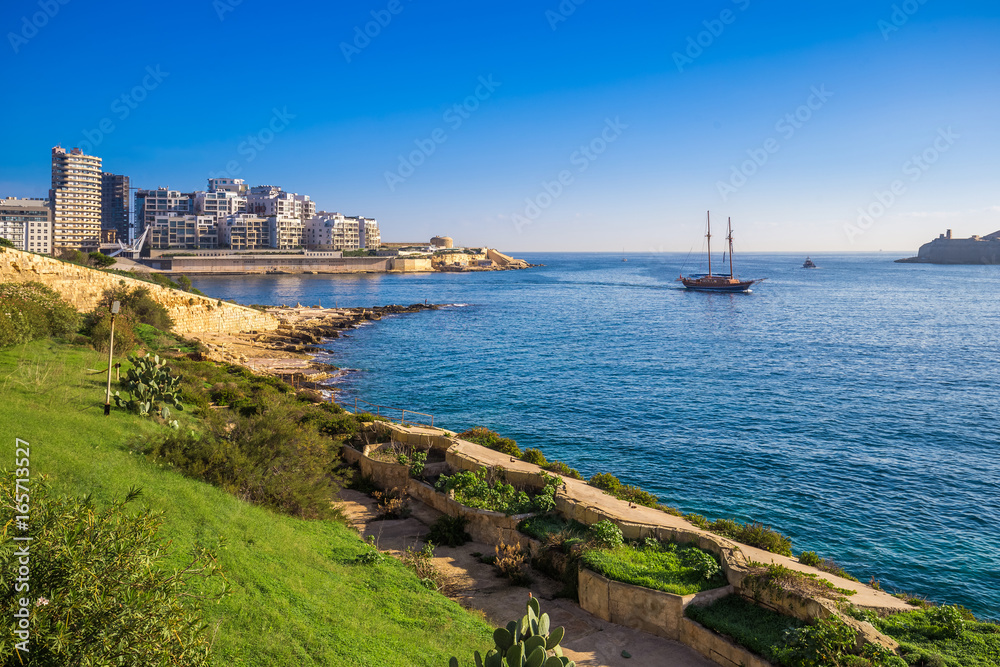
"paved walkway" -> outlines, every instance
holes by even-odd
[[[626,667],[668,665],[672,667],[718,667],[685,645],[601,620],[584,611],[573,601],[554,597],[562,585],[532,570],[531,593],[542,600],[542,610],[550,615],[553,625],[566,627],[566,638],[562,644],[566,656],[582,667]],[[435,547],[435,564],[445,577],[443,592],[466,608],[483,611],[491,625],[500,626],[523,615],[529,589],[512,585],[497,574],[493,566],[481,562],[473,553],[493,553],[493,546],[472,542],[457,548]],[[341,494],[347,516],[365,536],[372,535],[381,550],[399,553],[407,547],[421,548],[428,527],[441,513],[413,500],[414,513],[409,519],[394,521],[374,521],[375,502],[369,496],[345,489]],[[623,650],[632,655],[628,660],[622,656]]]

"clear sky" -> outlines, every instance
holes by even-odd
[[[995,1],[942,0],[803,2],[740,0],[677,2],[584,0],[500,1],[363,0],[333,3],[248,0],[152,1],[6,0],[0,8],[3,143],[0,152],[0,196],[46,196],[51,146],[82,147],[103,158],[106,170],[131,176],[133,187],[203,190],[210,175],[229,175],[313,196],[320,209],[379,218],[385,240],[425,240],[435,233],[515,251],[545,250],[680,251],[701,247],[706,209],[720,222],[732,216],[739,248],[746,250],[831,251],[914,250],[949,227],[962,237],[1000,230],[997,157],[1000,150],[1000,7]]]

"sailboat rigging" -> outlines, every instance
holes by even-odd
[[[713,275],[712,270],[711,237],[710,211],[707,218],[708,262],[708,274],[704,275],[680,276],[678,280],[688,289],[700,291],[723,292],[744,292],[749,291],[750,287],[764,279],[742,280],[736,278],[733,265],[733,239],[731,219],[729,219],[727,239],[729,243],[728,252],[730,275]],[[723,260],[725,264],[725,253]]]

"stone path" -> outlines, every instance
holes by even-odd
[[[683,644],[603,621],[592,616],[570,600],[554,597],[562,585],[532,570],[530,592],[543,601],[542,610],[550,614],[554,626],[566,626],[566,638],[562,644],[566,655],[582,667],[622,667],[664,665],[675,667],[716,667],[713,663]],[[529,589],[512,585],[505,579],[498,576],[494,567],[481,562],[473,553],[493,553],[493,546],[471,542],[458,548],[435,547],[435,564],[445,577],[443,592],[466,608],[482,611],[490,623],[498,627],[523,614]],[[345,513],[364,536],[373,536],[381,550],[398,554],[407,547],[421,548],[428,527],[441,513],[413,500],[413,515],[405,520],[375,521],[375,500],[356,491],[345,490],[340,493]],[[632,658],[624,658],[621,651],[627,651]],[[441,431],[427,431],[436,435]]]

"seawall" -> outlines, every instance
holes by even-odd
[[[38,282],[55,290],[77,309],[86,313],[94,308],[105,290],[124,284],[132,288],[141,287],[148,289],[153,299],[165,307],[175,323],[174,331],[183,335],[207,332],[236,333],[247,331],[272,331],[278,328],[278,319],[272,315],[243,306],[167,288],[157,285],[64,262],[52,258],[7,248],[0,252],[0,281]]]

